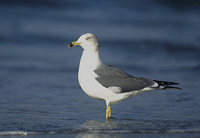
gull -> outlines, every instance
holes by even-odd
[[[73,47],[78,45],[82,47],[83,49],[79,67],[78,76],[78,80],[80,85],[82,89],[87,95],[100,100],[105,100],[106,104],[106,119],[111,118],[111,111],[110,104],[118,102],[146,91],[153,90],[177,89],[182,89],[177,87],[171,86],[172,85],[176,85],[180,83],[165,81],[161,81],[140,77],[136,77],[124,72],[118,68],[113,66],[104,64],[101,60],[99,54],[99,42],[97,38],[93,33],[87,33],[80,36],[77,41],[75,41],[69,44],[68,47]]]

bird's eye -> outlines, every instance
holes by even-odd
[[[94,37],[87,37],[86,40],[88,40]]]
[[[86,40],[89,40],[90,38],[91,37],[87,37]]]

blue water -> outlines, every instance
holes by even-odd
[[[167,137],[200,136],[200,63],[200,2],[193,0],[189,1],[167,0],[160,1],[154,0],[134,1],[122,0],[94,1],[89,0],[61,1],[41,1],[37,0],[29,1],[23,0],[15,1],[9,0],[0,2],[0,136],[15,137],[20,137],[26,135],[30,137],[109,137],[113,136],[118,137]],[[179,82],[180,86],[183,90],[152,91],[138,95],[120,103],[111,105],[113,118],[109,121],[105,121],[105,102],[88,97],[79,86],[77,78],[78,67],[82,49],[78,47],[67,49],[67,44],[75,40],[81,35],[87,32],[92,32],[99,38],[101,57],[105,63],[114,65],[135,76],[141,76],[155,79]]]

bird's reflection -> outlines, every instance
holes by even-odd
[[[95,137],[110,137],[114,135],[112,134],[128,133],[126,132],[131,130],[125,130],[121,129],[124,128],[129,125],[131,125],[124,122],[119,121],[121,120],[120,118],[112,117],[111,118],[99,121],[95,120],[91,120],[84,123],[81,126],[82,129],[86,130],[86,131],[77,135],[77,137],[88,137],[86,138]],[[120,137],[120,135],[116,136],[119,137]],[[123,118],[122,120],[124,120]],[[102,135],[99,135],[100,134]]]

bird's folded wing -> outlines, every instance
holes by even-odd
[[[149,79],[143,78],[138,78],[130,75],[113,66],[101,65],[95,70],[94,71],[97,75],[96,80],[103,86],[107,88],[112,88],[117,87],[118,89],[117,93],[118,92],[123,93],[133,91],[141,90],[148,87],[151,87],[156,84],[155,82]]]

